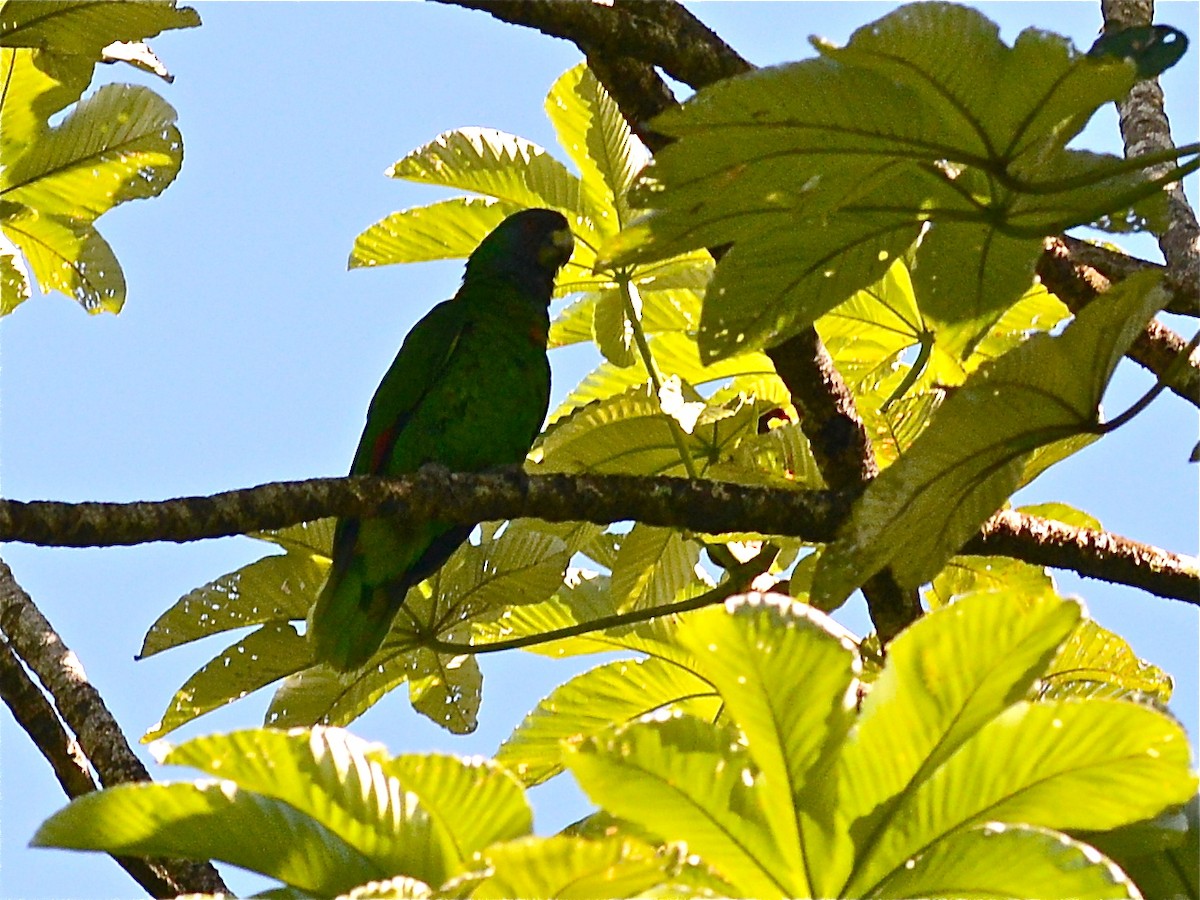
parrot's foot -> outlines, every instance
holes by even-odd
[[[444,464],[437,462],[428,462],[419,467],[418,474],[427,477],[442,479],[446,479],[452,474],[452,470]]]

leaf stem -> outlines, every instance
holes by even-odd
[[[760,553],[742,566],[729,572],[729,576],[724,582],[698,596],[666,605],[605,616],[550,631],[484,644],[473,644],[443,641],[434,637],[422,636],[421,646],[442,653],[475,655],[536,646],[590,633],[643,622],[659,617],[691,611],[714,605],[744,590],[759,575],[769,570],[779,551]]]
[[[1200,343],[1200,332],[1197,332],[1184,349],[1160,375],[1153,386],[1124,411],[1113,418],[1097,426],[1096,433],[1102,435],[1113,431],[1122,426],[1139,414],[1161,393],[1165,390],[1183,368],[1188,365],[1191,355]]]
[[[620,273],[616,279],[625,306],[626,314],[632,328],[634,340],[661,408],[661,398],[662,382],[642,326],[641,318],[633,299],[633,285],[627,273]],[[689,478],[695,479],[699,477],[694,461],[688,450],[682,428],[678,420],[664,412],[672,437]]]

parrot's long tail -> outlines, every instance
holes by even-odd
[[[402,592],[398,603],[394,599],[395,591],[383,586],[372,586],[364,584],[359,571],[360,566],[353,563],[338,577],[331,575],[309,617],[309,630],[316,660],[345,673],[363,666],[380,648],[403,598]]]

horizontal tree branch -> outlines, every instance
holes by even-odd
[[[7,564],[0,560],[0,628],[5,652],[13,651],[34,673],[54,701],[58,715],[76,737],[77,745],[104,785],[151,780],[148,772],[129,746],[119,726],[96,689],[87,678],[80,663],[13,576]],[[187,893],[228,894],[228,889],[211,864],[182,860],[140,860],[121,857],[116,860],[154,897],[169,897]],[[57,745],[64,737],[45,721],[46,710],[28,708],[49,741]],[[39,742],[39,735],[29,733],[63,779],[67,773],[60,772],[62,749]],[[82,773],[62,782],[68,792],[83,788]],[[27,701],[30,687],[11,685]],[[16,676],[10,665],[6,666],[8,679]],[[16,659],[10,660],[24,673]]]
[[[1136,273],[1144,271],[1156,271],[1167,275],[1167,267],[1119,251],[1108,246],[1097,244],[1067,235],[1063,235],[1056,239],[1065,247],[1067,258],[1078,267],[1085,267],[1094,271],[1111,283],[1117,283]],[[1194,317],[1200,317],[1200,280],[1180,282],[1167,278],[1163,284],[1171,298],[1164,311]]]
[[[515,467],[482,474],[457,474],[433,465],[413,475],[394,478],[363,476],[274,483],[202,497],[131,503],[78,503],[0,501],[0,539],[52,546],[119,546],[162,540],[178,542],[247,533],[330,516],[394,516],[435,519],[462,524],[523,517],[601,523],[632,520],[654,525],[683,527],[704,533],[751,532],[789,536],[813,542],[832,541],[849,512],[856,491],[802,491],[681,478],[608,475],[530,475]],[[966,552],[1002,555],[1137,587],[1164,597],[1200,605],[1200,561],[1105,532],[1081,529],[1017,513],[1000,513],[966,546]]]

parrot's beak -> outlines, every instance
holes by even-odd
[[[569,229],[558,229],[551,233],[551,245],[553,249],[553,254],[558,266],[565,264],[571,257],[574,247],[574,241]]]

